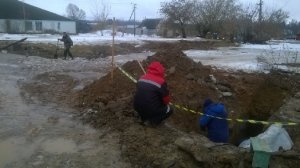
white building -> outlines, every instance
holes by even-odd
[[[76,22],[70,19],[42,9],[36,7],[22,2],[17,0],[0,0],[0,33],[59,33],[66,32],[72,34],[76,34]]]

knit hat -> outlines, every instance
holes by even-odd
[[[205,108],[213,103],[213,101],[209,98],[205,99],[205,100],[203,104],[204,109]]]

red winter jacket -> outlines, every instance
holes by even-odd
[[[167,109],[166,105],[168,105],[170,101],[169,92],[164,77],[165,68],[158,62],[153,62],[148,66],[147,73],[140,78],[137,84],[137,90],[134,99],[134,107],[136,111],[138,111],[141,116],[141,117],[146,119],[150,117],[150,119],[152,115],[156,115],[160,113],[165,113]]]

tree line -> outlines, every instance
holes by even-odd
[[[232,41],[251,42],[259,43],[271,39],[281,39],[287,37],[293,38],[295,35],[300,33],[300,22],[293,20],[287,24],[288,13],[280,9],[269,9],[265,7],[261,8],[258,4],[243,5],[237,0],[174,0],[161,3],[160,12],[164,18],[160,27],[161,31],[160,35],[166,36],[167,32],[171,30],[177,33],[184,38],[188,36],[198,36],[212,38],[224,38]],[[105,0],[93,0],[91,11],[94,20],[97,24],[93,28],[97,30],[103,30],[107,28],[108,18],[110,11],[110,7]],[[66,9],[67,17],[77,21],[77,33],[82,31],[86,32],[91,30],[91,28],[86,30],[87,24],[81,21],[86,19],[86,13],[73,4],[69,4]]]
[[[289,28],[286,22],[289,14],[281,9],[272,9],[262,8],[257,4],[247,6],[243,5],[237,0],[173,0],[171,1],[162,3],[160,11],[164,16],[166,25],[177,25],[177,29],[179,30],[182,37],[184,38],[188,35],[197,35],[206,37],[207,35],[214,34],[219,37],[223,37],[232,40],[237,40],[247,42],[263,42],[272,38],[277,39],[282,39],[285,35],[285,28]],[[295,33],[296,29],[294,24],[290,25]]]

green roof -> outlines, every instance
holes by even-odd
[[[17,0],[0,0],[0,19],[24,19],[24,12],[25,14],[25,19],[28,20],[46,20],[65,21],[73,21],[70,19],[59,15],[42,9],[28,4],[22,2]]]

